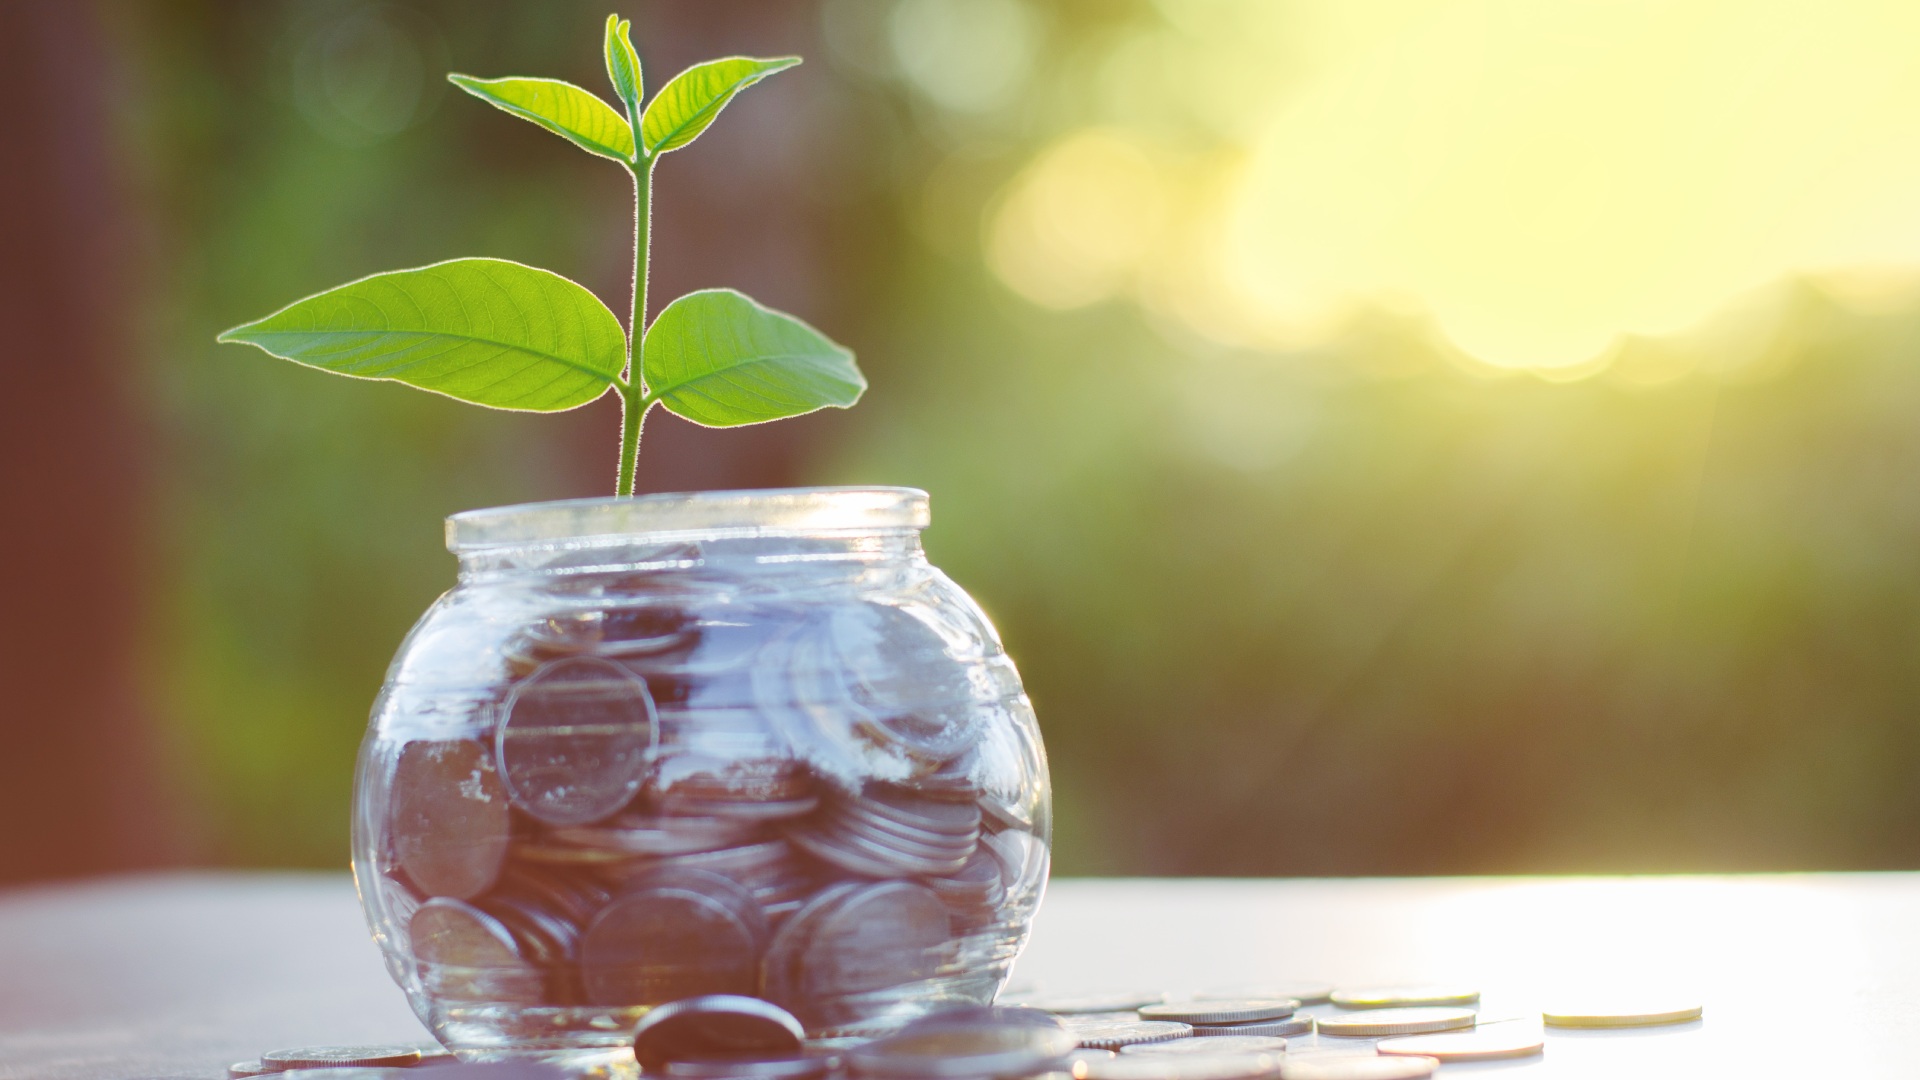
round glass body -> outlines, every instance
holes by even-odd
[[[1046,760],[1029,700],[988,619],[920,550],[928,497],[913,489],[799,489],[583,500],[468,512],[448,519],[448,546],[460,560],[459,584],[431,607],[401,646],[374,709],[356,780],[353,869],[372,932],[423,1023],[465,1058],[536,1056],[584,1065],[629,1054],[633,1028],[652,1006],[703,993],[765,997],[792,1011],[815,1038],[883,1032],[939,1006],[991,1002],[1025,940],[1048,873],[1050,809]]]

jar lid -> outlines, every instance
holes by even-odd
[[[931,519],[927,492],[908,487],[822,487],[673,493],[554,501],[467,511],[446,518],[446,540],[449,551],[463,553],[495,548],[607,538],[691,534],[728,537],[924,529]]]

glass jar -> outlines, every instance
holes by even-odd
[[[426,1025],[463,1058],[539,1056],[581,1066],[618,1059],[649,1007],[700,993],[746,993],[783,1004],[817,1037],[878,1033],[945,1004],[991,1002],[1025,940],[1046,879],[1050,837],[1048,776],[1038,728],[1015,670],[983,612],[923,555],[919,537],[929,518],[926,493],[903,488],[828,488],[591,499],[466,512],[447,519],[448,547],[460,560],[459,583],[428,610],[401,647],[374,708],[355,783],[354,867],[360,898],[391,972]]]

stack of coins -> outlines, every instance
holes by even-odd
[[[934,624],[882,603],[814,609],[748,608],[695,616],[654,596],[648,606],[543,618],[524,632],[503,658],[508,678],[463,738],[436,734],[400,746],[385,777],[386,833],[377,894],[428,995],[443,1006],[638,1009],[703,994],[757,995],[788,1007],[817,1035],[894,1027],[919,1003],[985,998],[1004,974],[1045,879],[1048,853],[1032,775],[1037,754],[1007,734],[1005,703],[980,689],[1000,676],[949,656]]]

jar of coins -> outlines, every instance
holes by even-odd
[[[620,1052],[650,1007],[699,994],[756,995],[789,1009],[815,1037],[879,1034],[939,1007],[991,1001],[1025,939],[1048,872],[1050,788],[1038,728],[1016,672],[982,611],[922,554],[929,499],[916,489],[874,488],[702,493],[572,501],[469,512],[448,519],[448,545],[460,562],[458,585],[432,606],[402,645],[374,709],[356,783],[354,867],[361,900],[392,974],[441,1042],[467,1057],[541,1056],[582,1065]]]

